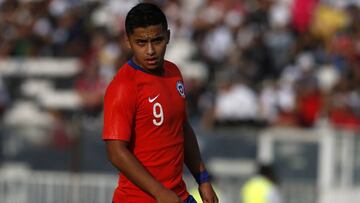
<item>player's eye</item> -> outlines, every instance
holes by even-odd
[[[163,37],[159,37],[152,40],[152,42],[156,44],[158,44],[162,42],[164,38]]]
[[[145,46],[146,42],[146,41],[141,40],[137,40],[136,43],[138,46]]]

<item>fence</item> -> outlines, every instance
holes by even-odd
[[[360,137],[354,133],[334,130],[330,128],[305,130],[288,128],[289,129],[270,129],[250,135],[241,136],[241,131],[235,130],[218,131],[219,134],[213,136],[202,134],[199,139],[203,152],[207,153],[208,168],[216,179],[216,184],[222,192],[222,196],[227,198],[221,203],[239,203],[239,192],[242,185],[247,178],[254,174],[255,170],[253,163],[257,158],[261,160],[273,162],[281,182],[281,188],[286,203],[324,203],[347,202],[360,202]],[[33,171],[23,167],[3,167],[0,171],[0,203],[96,203],[111,202],[112,194],[117,182],[117,175],[100,174],[74,173],[46,171]],[[194,187],[194,181],[187,174],[184,179],[189,187]],[[255,148],[258,153],[247,153]],[[227,149],[218,152],[219,147]]]
[[[360,183],[359,179],[360,173],[360,137],[355,132],[333,129],[330,125],[312,129],[275,128],[267,130],[260,135],[258,150],[259,148],[258,159],[263,161],[274,163],[277,172],[285,183],[282,187],[285,197],[287,203],[326,203],[349,202],[360,202]],[[295,185],[302,185],[297,190]]]
[[[63,172],[40,172],[28,170],[23,168],[12,167],[3,169],[0,172],[0,202],[3,203],[79,203],[102,203],[111,202],[113,192],[116,183],[117,177],[112,175],[100,174],[75,174]]]

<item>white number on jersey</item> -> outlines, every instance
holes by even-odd
[[[164,119],[164,116],[162,107],[160,103],[155,103],[153,106],[153,114],[155,118],[153,119],[153,123],[155,126],[159,126],[163,123]]]

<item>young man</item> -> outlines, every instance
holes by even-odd
[[[107,88],[104,104],[104,121],[103,138],[106,142],[107,153],[110,161],[120,171],[118,185],[114,193],[113,203],[179,203],[186,202],[191,203],[196,202],[189,194],[182,178],[184,162],[199,184],[199,189],[204,203],[217,203],[218,199],[209,181],[209,176],[201,159],[197,142],[195,135],[187,120],[185,106],[185,95],[182,77],[176,65],[163,59],[170,36],[165,15],[157,6],[147,3],[141,3],[130,9],[125,22],[128,46],[133,51],[133,57],[119,69],[117,74]]]

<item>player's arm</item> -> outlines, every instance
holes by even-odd
[[[150,194],[155,197],[158,203],[181,203],[181,199],[172,191],[166,188],[151,175],[143,166],[133,154],[129,151],[128,146],[128,142],[123,141],[119,140],[110,140],[106,142],[107,155],[110,161],[115,167],[133,183],[146,192]]]
[[[190,171],[194,176],[199,185],[199,191],[202,199],[204,203],[218,203],[218,199],[213,189],[208,175],[204,164],[201,158],[200,152],[197,140],[193,130],[188,121],[184,122],[184,143],[185,163]]]

